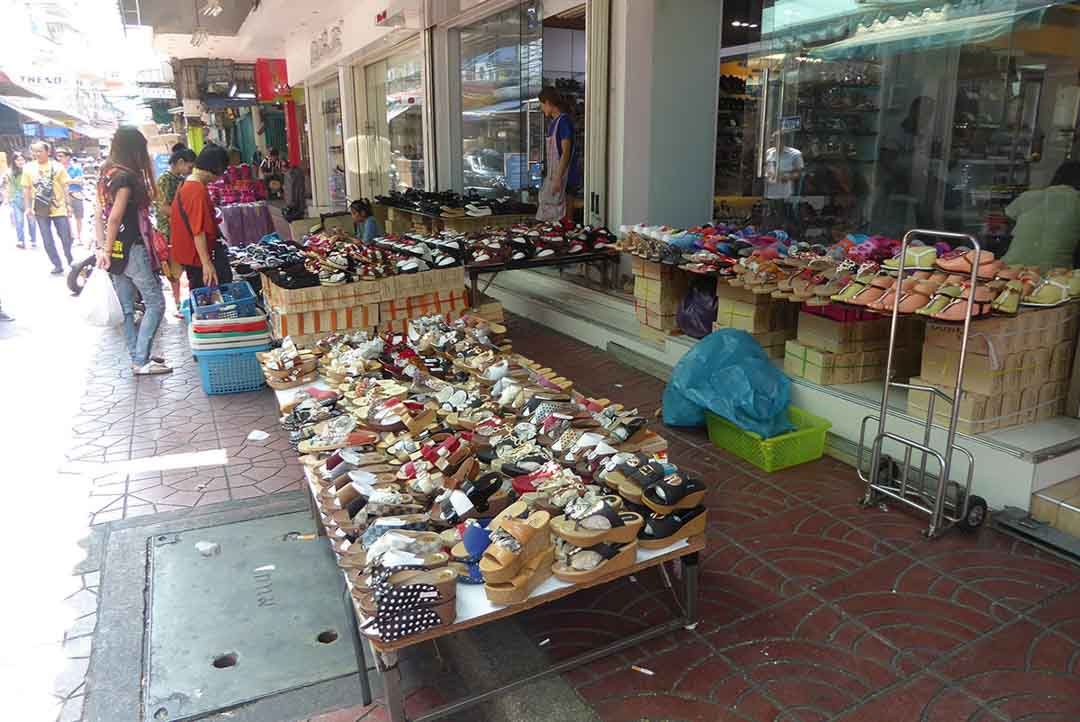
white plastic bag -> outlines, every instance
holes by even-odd
[[[90,275],[80,296],[85,319],[92,325],[104,327],[118,326],[123,323],[124,315],[123,310],[113,286],[109,272],[101,269],[95,269]]]

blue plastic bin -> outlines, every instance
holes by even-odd
[[[198,363],[203,391],[209,395],[217,395],[255,391],[266,385],[261,366],[255,354],[270,350],[269,344],[235,349],[193,352]]]
[[[223,284],[214,288],[199,288],[191,290],[191,302],[194,319],[202,319],[217,320],[242,318],[255,315],[257,311],[257,297],[251,285],[246,280]],[[217,304],[211,303],[212,295],[215,291],[221,294],[222,302]]]

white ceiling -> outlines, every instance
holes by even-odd
[[[156,34],[154,41],[155,49],[172,57],[183,58],[226,58],[244,62],[252,62],[259,58],[285,58],[285,39],[290,35],[324,27],[334,20],[343,17],[344,3],[340,0],[308,0],[301,2],[286,0],[263,0],[258,9],[251,12],[235,36],[211,35],[198,49],[190,44],[191,35],[173,34]]]

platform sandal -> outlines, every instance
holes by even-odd
[[[553,575],[563,581],[574,583],[588,583],[607,575],[615,574],[631,567],[636,561],[637,541],[626,544],[599,544],[584,548],[563,544],[557,545],[556,550],[557,559],[552,568]]]
[[[642,516],[635,512],[616,510],[604,500],[586,506],[578,505],[551,520],[551,533],[577,546],[583,547],[601,543],[628,543],[636,538],[644,523]]]
[[[485,551],[480,563],[480,569],[487,583],[509,582],[516,576],[526,560],[534,556],[550,544],[549,524],[551,515],[545,511],[534,511],[526,519],[508,518],[500,520],[497,525],[493,522],[491,530],[492,543]]]
[[[644,504],[654,512],[665,514],[670,514],[676,510],[692,508],[701,504],[707,491],[707,487],[701,482],[685,472],[677,470],[664,476],[662,480],[647,487],[643,491],[641,499]]]
[[[555,550],[553,545],[550,545],[524,562],[519,573],[507,582],[485,582],[484,587],[485,593],[489,601],[495,604],[508,605],[524,603],[536,589],[544,582],[551,577]]]
[[[647,549],[655,549],[664,548],[678,541],[705,533],[706,528],[707,514],[705,507],[697,506],[689,509],[683,509],[675,511],[670,514],[653,514],[646,519],[643,527],[638,534],[638,543],[640,547]]]

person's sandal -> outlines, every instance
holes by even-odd
[[[485,592],[489,601],[496,604],[509,605],[525,602],[534,591],[545,581],[551,577],[554,560],[554,546],[549,546],[524,562],[519,573],[507,582],[484,582]]]

